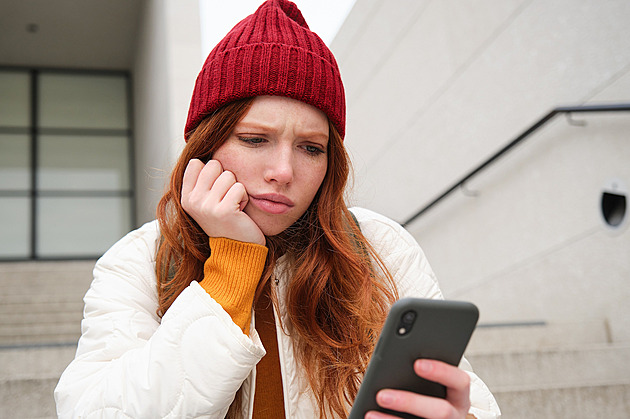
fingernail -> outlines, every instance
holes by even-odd
[[[379,404],[386,407],[386,406],[391,405],[394,401],[394,397],[390,392],[386,391],[380,391],[377,395],[377,400]]]
[[[418,360],[417,362],[417,366],[420,371],[426,373],[431,372],[433,368],[433,364],[431,362],[424,360]]]

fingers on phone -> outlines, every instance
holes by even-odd
[[[453,405],[462,410],[467,411],[470,406],[470,376],[463,370],[457,367],[438,361],[422,359],[414,362],[414,370],[420,376],[428,380],[437,382],[447,387],[447,398]]]
[[[409,391],[385,389],[378,392],[376,398],[377,403],[383,408],[400,412],[411,414],[422,417],[453,417],[452,414],[455,409],[446,400],[442,399],[414,393]],[[388,418],[391,416],[383,416]]]
[[[399,417],[390,415],[381,412],[375,411],[370,411],[366,413],[365,418],[366,419],[396,419]]]
[[[415,373],[423,378],[437,382],[449,388],[466,389],[470,388],[470,376],[464,371],[457,367],[438,361],[426,359],[420,359],[415,361],[414,366]]]

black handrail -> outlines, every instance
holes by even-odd
[[[568,106],[556,107],[541,118],[512,141],[502,148],[439,195],[412,216],[402,223],[403,228],[407,226],[458,188],[463,187],[466,182],[489,166],[552,119],[559,114],[585,113],[596,112],[609,112],[630,111],[630,103],[621,103],[617,104],[588,105],[580,106]]]

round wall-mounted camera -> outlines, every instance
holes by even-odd
[[[603,219],[607,226],[614,228],[619,228],[626,218],[627,206],[627,197],[628,191],[625,185],[618,179],[610,179],[604,186],[601,197],[600,204],[601,214]]]

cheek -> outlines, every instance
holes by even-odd
[[[214,154],[212,158],[220,162],[223,169],[232,172],[241,183],[244,179],[246,174],[247,168],[253,166],[250,164],[243,164],[244,161],[248,161],[236,150],[234,150],[226,144],[227,145],[220,148]]]
[[[326,165],[310,172],[309,180],[304,190],[306,195],[307,193],[311,201],[317,193],[321,186],[323,182],[326,175],[327,170],[326,169]]]

